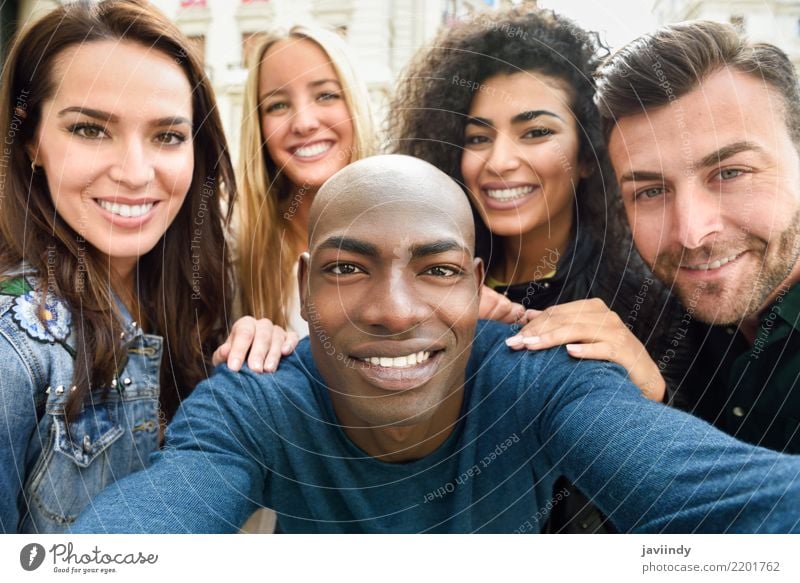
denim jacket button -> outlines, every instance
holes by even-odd
[[[112,388],[116,388],[118,383],[116,378],[113,378],[111,382],[111,386]]]
[[[128,377],[125,377],[122,382],[125,386],[129,386],[132,382],[132,379]]]
[[[55,391],[57,395],[59,395],[63,394],[64,390],[64,386],[62,385],[60,385],[56,387]]]
[[[91,441],[89,435],[85,435],[83,439],[83,448],[84,452],[89,453],[91,452]]]

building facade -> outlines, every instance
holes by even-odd
[[[767,42],[778,46],[791,57],[796,67],[800,67],[800,0],[656,0],[652,9],[660,23],[667,23],[693,19],[704,19],[731,23],[754,42]]]

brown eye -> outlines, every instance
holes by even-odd
[[[445,278],[452,277],[458,274],[459,270],[446,266],[434,266],[425,271],[425,274],[431,275],[437,277],[441,277]]]
[[[185,142],[186,138],[183,134],[176,132],[164,132],[166,133],[159,134],[156,139],[158,142],[164,145],[177,145]]]
[[[353,264],[349,263],[338,263],[329,267],[329,268],[326,270],[335,275],[346,275],[360,273],[364,272],[360,268]]]
[[[76,124],[68,128],[71,133],[82,138],[93,140],[102,138],[106,135],[104,128],[95,124],[88,124],[84,123],[82,124]]]

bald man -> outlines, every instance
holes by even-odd
[[[459,187],[428,163],[402,156],[380,156],[353,163],[329,180],[319,192],[312,206],[309,253],[302,257],[299,273],[302,309],[311,333],[274,374],[234,373],[222,366],[186,400],[166,433],[166,445],[149,469],[118,482],[96,498],[75,526],[74,532],[234,532],[258,505],[275,508],[282,532],[538,532],[548,513],[568,492],[552,494],[553,479],[563,473],[590,495],[621,531],[788,531],[800,529],[800,459],[745,445],[690,416],[644,399],[619,366],[606,363],[571,360],[563,349],[513,352],[503,344],[510,332],[502,323],[476,323],[483,265],[473,254],[473,225],[468,203]]]

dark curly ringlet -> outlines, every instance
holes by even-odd
[[[59,55],[70,47],[101,41],[134,42],[168,55],[185,73],[192,90],[194,157],[193,179],[185,201],[171,226],[153,249],[140,258],[137,269],[138,316],[148,332],[164,336],[166,349],[161,374],[161,407],[169,418],[183,397],[208,373],[212,351],[224,340],[224,318],[228,315],[233,281],[227,256],[226,232],[236,193],[233,171],[212,88],[187,38],[159,11],[144,0],[106,0],[98,3],[82,1],[65,4],[24,27],[16,38],[6,60],[0,92],[0,135],[7,136],[13,122],[20,126],[11,146],[6,180],[0,186],[0,273],[8,273],[24,261],[38,274],[48,273],[48,287],[71,306],[77,353],[73,384],[77,387],[68,401],[67,414],[71,420],[80,410],[91,387],[107,387],[125,358],[120,345],[121,320],[111,289],[112,276],[109,263],[56,213],[43,170],[33,171],[25,146],[33,142],[40,120],[42,104],[54,94],[53,69]],[[200,243],[194,263],[202,266],[202,278],[193,280],[193,240]],[[48,270],[48,257],[54,248],[58,262]],[[227,196],[227,213],[223,212],[223,191]]]
[[[610,133],[617,119],[666,105],[696,89],[705,78],[726,67],[764,81],[775,89],[782,99],[785,112],[787,127],[795,144],[800,146],[800,89],[796,70],[788,56],[776,46],[764,43],[751,43],[728,24],[709,21],[689,21],[663,27],[653,33],[641,37],[617,51],[602,64],[597,73],[598,94],[596,98],[606,134]]]
[[[609,188],[613,188],[599,116],[593,101],[595,90],[593,76],[596,66],[608,52],[596,33],[587,32],[568,19],[549,10],[516,8],[477,18],[445,31],[428,47],[415,57],[401,80],[391,110],[389,133],[394,151],[419,157],[435,165],[463,185],[460,162],[463,151],[465,122],[474,94],[469,88],[457,85],[460,78],[479,84],[496,75],[526,72],[539,73],[562,80],[572,100],[571,109],[576,118],[579,135],[579,162],[592,173],[576,186],[578,230],[588,229],[593,236],[619,241],[619,233],[611,236],[606,220],[605,200]],[[488,262],[485,240],[488,231],[476,213],[480,241],[478,253]],[[493,253],[501,252],[501,245],[491,244]]]

